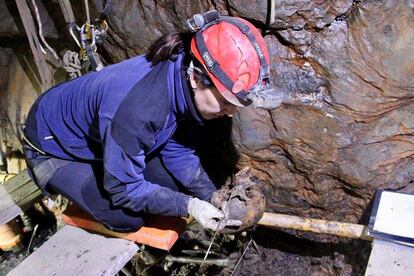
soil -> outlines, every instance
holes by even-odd
[[[145,261],[140,254],[127,265],[133,275],[233,275],[300,275],[363,275],[367,264],[371,247],[369,242],[292,231],[280,231],[262,228],[258,228],[246,235],[217,235],[208,259],[228,259],[232,262],[230,267],[226,268],[210,265],[205,265],[185,264],[172,263],[164,260],[166,252],[157,250],[145,249]],[[0,252],[0,275],[5,275],[9,272],[46,241],[56,232],[56,221],[47,216],[34,214],[33,225],[38,224],[39,226],[33,239],[30,254],[27,249],[32,232],[25,233],[23,242],[24,248],[18,252]],[[213,233],[205,231],[197,224],[191,224],[169,254],[176,257],[203,258],[211,240]],[[233,272],[235,264],[240,260],[237,270]],[[240,257],[245,250],[244,258]],[[245,249],[251,239],[249,247]]]
[[[357,240],[345,239],[341,239],[320,235],[308,235],[299,238],[291,233],[266,229],[258,229],[252,236],[259,248],[259,252],[253,248],[249,247],[238,270],[238,275],[363,275],[368,262],[371,246],[369,242]]]
[[[270,230],[259,228],[245,236],[240,235],[235,237],[220,235],[215,240],[209,258],[214,259],[222,259],[229,258],[233,263],[231,267],[225,268],[205,265],[200,269],[199,265],[169,263],[161,260],[150,268],[142,266],[142,262],[135,266],[135,272],[146,270],[146,275],[271,275],[363,275],[367,264],[371,248],[370,242],[340,238],[323,235],[308,234]],[[211,239],[211,235],[195,225],[189,227],[182,240],[174,246],[171,255],[192,258],[203,258]],[[252,240],[243,257],[240,257],[251,239]],[[240,260],[237,270],[233,272],[235,265]],[[154,260],[160,259],[164,253],[159,254]],[[191,255],[187,254],[190,250]]]

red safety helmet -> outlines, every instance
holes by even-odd
[[[250,94],[258,90],[263,90],[269,86],[269,55],[267,47],[263,38],[257,29],[249,22],[241,18],[225,16],[220,16],[217,11],[211,11],[204,14],[197,14],[186,22],[189,28],[196,32],[191,42],[191,52],[207,71],[209,76],[220,93],[230,102],[239,106],[246,106],[251,103]]]

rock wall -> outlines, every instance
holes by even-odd
[[[414,117],[413,105],[414,89],[414,2],[410,0],[344,0],[322,1],[311,0],[293,1],[242,0],[214,1],[129,1],[114,1],[108,16],[109,30],[107,39],[99,51],[106,63],[114,63],[143,52],[158,37],[164,33],[181,30],[185,19],[197,12],[218,9],[221,13],[247,18],[259,28],[265,36],[271,55],[273,84],[276,88],[289,93],[291,99],[278,108],[270,111],[248,108],[240,109],[231,123],[227,120],[209,124],[208,128],[232,126],[231,135],[238,157],[227,154],[234,146],[224,141],[215,152],[207,154],[207,159],[213,162],[214,172],[220,171],[220,164],[229,165],[236,160],[238,167],[251,166],[262,182],[267,199],[268,210],[272,211],[353,222],[360,220],[377,188],[414,192],[413,139]],[[45,1],[41,19],[49,22],[45,35],[59,51],[68,48],[76,49],[67,32],[56,1]],[[0,1],[0,34],[2,42],[7,38],[24,41],[24,36],[11,1]],[[73,1],[79,23],[85,18],[82,1]]]
[[[295,11],[286,8],[278,11],[283,15],[275,21],[276,36],[267,36],[273,59],[275,86],[291,93],[293,101],[269,112],[264,111],[240,110],[234,133],[235,143],[239,146],[242,157],[241,164],[250,164],[259,172],[265,184],[269,207],[274,210],[349,221],[358,221],[376,189],[414,191],[413,140],[412,100],[414,95],[412,74],[414,67],[414,48],[412,44],[414,37],[413,4],[407,1],[363,1],[351,5],[350,1],[338,1],[318,7],[309,7],[309,2]],[[240,122],[253,118],[255,127]],[[262,141],[259,145],[254,141],[258,139]]]

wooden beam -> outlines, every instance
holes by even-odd
[[[6,182],[0,186],[0,225],[8,222],[13,219],[30,206],[41,198],[41,191],[31,179],[26,169],[19,174]]]

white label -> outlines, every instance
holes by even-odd
[[[399,236],[403,237],[414,238],[414,195],[404,194],[392,192],[384,191],[381,195],[380,201],[374,225],[373,230],[385,233]]]

